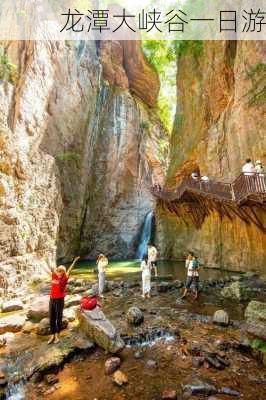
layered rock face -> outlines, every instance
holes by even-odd
[[[160,151],[160,140],[164,132],[155,111],[148,107],[155,104],[159,88],[157,76],[145,60],[139,46],[134,47],[140,63],[124,68],[122,44],[116,43],[121,55],[119,71],[128,82],[127,86],[108,80],[106,68],[112,61],[104,58],[104,44],[100,50],[94,42],[57,43],[53,42],[5,42],[9,59],[18,66],[18,78],[15,82],[2,81],[0,85],[0,148],[1,153],[0,170],[0,199],[1,203],[0,218],[1,229],[0,246],[0,269],[2,294],[7,292],[9,287],[20,286],[35,275],[40,276],[45,265],[51,266],[58,259],[67,261],[76,253],[81,251],[84,256],[92,257],[102,250],[112,257],[126,257],[134,254],[135,242],[146,214],[153,206],[153,200],[148,190],[153,180],[161,182],[163,178],[163,168]],[[154,90],[145,97],[138,87],[148,86],[147,82],[154,83]]]
[[[265,52],[263,52],[264,42],[242,42],[218,42],[190,43],[185,51],[179,56],[177,81],[178,91],[176,120],[171,145],[171,158],[167,181],[169,186],[176,186],[185,177],[189,176],[199,166],[201,174],[228,183],[238,176],[246,158],[259,159],[265,164],[265,150],[266,146],[265,125]],[[157,215],[158,226],[157,234],[162,254],[166,257],[182,258],[187,250],[193,250],[201,257],[204,264],[213,267],[241,270],[255,269],[261,271],[265,270],[266,256],[265,235],[254,225],[248,226],[238,219],[231,221],[225,217],[223,221],[214,213],[207,219],[199,230],[182,222],[175,216],[158,210]],[[257,211],[263,217],[259,207]]]

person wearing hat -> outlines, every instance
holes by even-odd
[[[55,344],[59,342],[59,334],[61,330],[62,324],[64,304],[64,299],[66,295],[66,288],[70,272],[74,267],[76,263],[80,257],[76,257],[73,261],[68,270],[66,270],[65,266],[61,265],[48,271],[52,279],[51,284],[50,294],[49,309],[49,313],[51,337],[48,342],[48,344],[55,343]]]

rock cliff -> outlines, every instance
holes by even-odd
[[[228,183],[238,176],[245,158],[260,159],[265,164],[266,160],[265,111],[265,50],[263,42],[224,42],[188,42],[181,49],[178,61],[177,86],[178,88],[176,120],[170,146],[170,165],[167,178],[167,186],[176,186],[185,177],[189,176],[195,168],[200,168],[201,174]],[[204,264],[213,267],[241,270],[255,269],[265,271],[266,256],[265,235],[254,226],[248,226],[239,220],[230,221],[227,217],[221,221],[215,212],[206,220],[200,230],[186,225],[174,216],[157,209],[157,235],[162,254],[166,257],[183,258],[185,253],[189,249],[193,250],[201,257]]]
[[[8,61],[16,66],[16,77],[5,77],[0,83],[0,199],[1,203],[0,218],[1,231],[0,242],[0,270],[2,295],[15,285],[19,286],[43,271],[44,265],[52,265],[57,259],[67,261],[76,253],[81,252],[83,256],[94,257],[100,250],[115,258],[134,256],[136,241],[146,213],[155,205],[148,189],[153,181],[162,181],[164,173],[163,159],[160,153],[160,140],[165,135],[155,108],[159,87],[159,81],[156,73],[145,60],[139,42],[128,50],[129,43],[116,43],[108,50],[109,43],[81,42],[14,42],[2,43]],[[123,58],[127,51],[131,51],[127,65]],[[114,79],[109,72],[110,68],[120,78]],[[154,88],[149,91],[144,89],[150,85]],[[114,52],[115,56],[108,58]]]

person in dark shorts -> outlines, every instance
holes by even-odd
[[[194,299],[195,301],[198,297],[199,285],[199,264],[198,260],[196,256],[190,254],[187,259],[186,261],[187,271],[187,278],[183,295],[182,294],[181,298],[185,298],[189,289],[192,287],[193,289],[194,295]]]

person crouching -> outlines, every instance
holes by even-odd
[[[80,257],[76,257],[71,265],[68,270],[62,265],[56,268],[49,271],[52,281],[51,282],[50,298],[49,307],[50,329],[52,335],[47,344],[55,343],[55,344],[59,342],[59,334],[61,330],[62,326],[63,315],[64,303],[64,299],[66,295],[66,288],[69,276],[69,275],[75,264]]]

